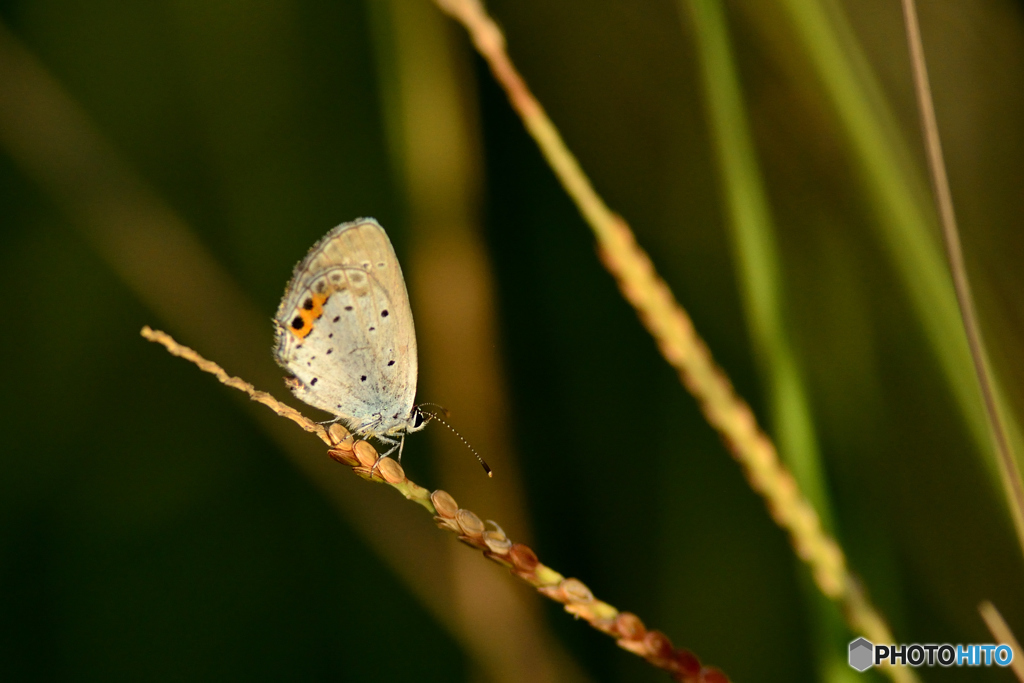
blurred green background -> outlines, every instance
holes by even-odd
[[[387,228],[403,263],[421,338],[421,401],[439,401],[497,471],[489,482],[457,440],[437,426],[407,442],[403,464],[414,481],[449,490],[459,502],[531,544],[545,562],[742,681],[821,680],[820,629],[792,550],[596,258],[591,235],[461,31],[425,0],[314,2],[6,0],[0,4],[0,279],[12,318],[0,346],[6,360],[0,488],[0,680],[662,680],[666,678],[477,557],[390,490],[364,483],[326,458],[318,441],[138,337],[144,323],[160,328],[278,397],[287,395],[271,356],[273,314],[293,266],[330,226],[371,215]],[[794,27],[798,2],[725,3],[731,40],[776,232],[787,331],[807,390],[837,532],[855,570],[902,642],[992,642],[975,608],[991,599],[1019,634],[1024,630],[1021,557],[977,420],[956,396],[972,394],[971,374],[958,384],[939,358],[948,333],[926,322],[931,303],[910,293],[921,265],[881,237],[891,216],[836,105]],[[701,82],[693,16],[673,2],[494,0],[488,5],[506,31],[512,56],[609,204],[626,218],[736,386],[772,432],[760,352],[751,341]],[[980,315],[1010,414],[1024,420],[1024,4],[1007,0],[925,0],[919,8],[946,156]],[[905,201],[924,207],[924,227],[936,246],[899,8],[894,0],[858,0],[824,4],[891,116],[882,120]],[[924,680],[1011,680],[1008,670],[922,670]]]

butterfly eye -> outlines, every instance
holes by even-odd
[[[415,407],[413,415],[414,419],[413,428],[419,428],[423,424],[426,419],[421,411]]]

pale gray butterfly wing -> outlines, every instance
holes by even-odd
[[[412,428],[418,366],[414,326],[407,290],[395,252],[383,228],[373,219],[365,218],[337,226],[321,239],[296,268],[275,319],[278,328],[275,355],[278,363],[295,377],[288,382],[296,396],[305,402],[336,415],[365,436],[397,435]]]

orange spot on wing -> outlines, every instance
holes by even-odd
[[[293,320],[300,318],[302,322],[302,326],[297,328],[292,324],[288,325],[290,330],[300,341],[304,339],[313,331],[313,323],[323,315],[323,306],[329,297],[329,293],[316,294],[311,293],[302,302],[297,310]],[[312,302],[311,306],[307,307],[308,302]]]

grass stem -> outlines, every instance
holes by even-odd
[[[929,170],[947,256],[966,337],[996,452],[999,471],[1017,534],[1020,547],[1024,552],[1024,486],[1001,415],[982,333],[977,317],[966,267],[944,159],[927,70],[915,0],[902,0],[902,4],[916,95]]]

